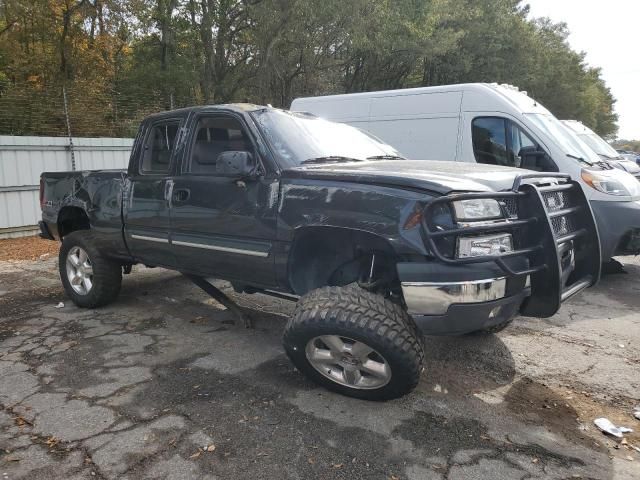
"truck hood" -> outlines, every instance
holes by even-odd
[[[454,192],[479,192],[508,190],[512,187],[516,177],[529,171],[514,168],[465,162],[422,160],[373,160],[371,161],[357,161],[345,163],[335,163],[304,165],[288,169],[282,172],[283,178],[317,179],[379,184],[426,190],[443,194]]]

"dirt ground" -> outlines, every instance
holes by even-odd
[[[27,237],[6,239],[0,239],[0,261],[25,260],[36,260],[41,258],[45,259],[51,256],[57,256],[58,252],[58,243],[42,239],[38,236]]]
[[[0,472],[3,479],[99,478],[154,479],[511,479],[540,478],[639,479],[640,475],[640,422],[631,415],[640,399],[640,261],[623,257],[628,274],[606,276],[598,285],[571,300],[551,319],[519,318],[512,327],[495,336],[425,337],[426,363],[422,379],[415,393],[387,403],[364,402],[336,395],[313,385],[292,368],[280,345],[280,335],[293,304],[260,295],[235,295],[224,282],[218,282],[253,318],[257,327],[250,331],[234,323],[234,316],[175,272],[137,267],[125,278],[118,302],[97,310],[81,310],[66,299],[58,278],[55,252],[36,249],[26,260],[0,260]],[[593,419],[602,416],[635,430],[621,442],[596,430]]]

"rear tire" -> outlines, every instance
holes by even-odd
[[[324,287],[310,292],[301,298],[285,329],[283,341],[287,354],[298,370],[315,382],[328,389],[352,397],[369,400],[387,400],[402,396],[413,390],[418,383],[424,359],[422,338],[417,334],[412,320],[401,307],[379,295],[371,293],[353,284],[342,287]]]
[[[113,301],[117,296],[120,290],[122,279],[122,268],[120,264],[102,255],[95,244],[93,232],[87,230],[79,230],[66,235],[63,239],[59,254],[59,271],[62,283],[68,296],[77,306],[85,308],[93,308],[105,305]]]

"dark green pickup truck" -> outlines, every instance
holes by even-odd
[[[298,369],[322,385],[345,394],[366,399],[388,399],[407,393],[418,383],[424,354],[421,334],[463,334],[475,331],[495,332],[507,326],[517,314],[544,317],[555,314],[562,301],[599,280],[600,250],[592,213],[580,187],[565,175],[532,173],[496,166],[402,159],[392,147],[353,127],[268,107],[242,104],[191,108],[156,114],[143,121],[134,144],[128,171],[43,173],[41,178],[42,236],[61,241],[60,276],[69,297],[80,307],[95,308],[116,299],[123,275],[136,263],[181,271],[206,291],[209,277],[229,280],[238,292],[276,294],[299,302],[283,333],[285,350]]]

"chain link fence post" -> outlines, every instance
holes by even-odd
[[[70,153],[71,159],[71,167],[72,171],[76,171],[76,166],[74,148],[72,135],[71,130],[71,126],[69,116],[69,111],[68,107],[66,87],[64,85],[62,89],[63,95],[63,103],[65,119],[66,124],[67,128],[67,132],[69,141],[69,145],[68,148]]]

